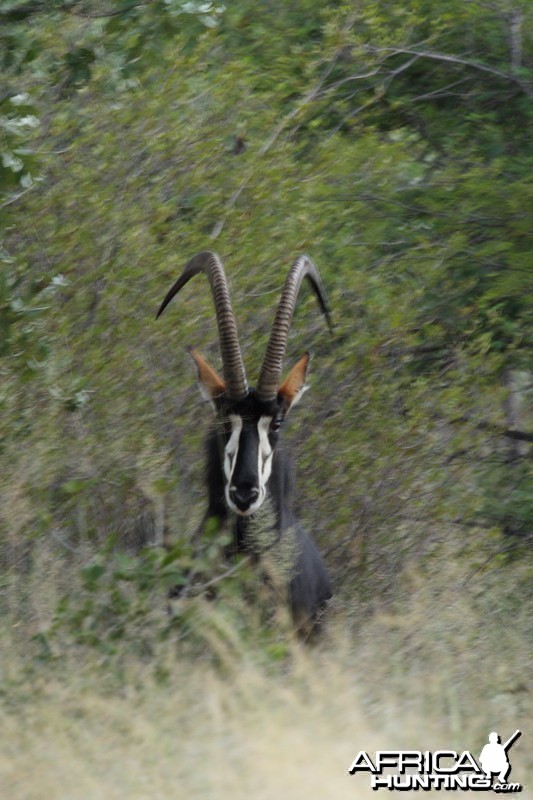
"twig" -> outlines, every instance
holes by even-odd
[[[533,89],[526,83],[515,75],[486,65],[479,62],[457,56],[431,51],[420,51],[407,48],[395,47],[386,47],[380,48],[370,45],[365,47],[366,50],[375,53],[405,54],[433,60],[455,64],[489,74],[503,79],[516,84],[529,96],[533,96]]]
[[[251,560],[251,556],[246,556],[223,573],[199,585],[191,587],[190,582],[185,586],[183,590],[176,599],[182,599],[188,596],[196,596],[202,593],[207,589],[232,575],[240,569],[241,569],[244,564],[248,564]]]
[[[482,420],[477,422],[468,415],[461,415],[448,421],[453,424],[460,423],[473,423],[476,429],[502,436],[518,441],[533,443],[533,433],[507,428],[497,424]]]
[[[459,588],[465,588],[472,578],[485,568],[488,564],[498,556],[504,553],[512,551],[523,544],[523,540],[521,540],[508,545],[493,553],[474,570],[468,574],[466,578],[459,584]]]
[[[35,185],[33,182],[31,185],[16,194],[13,195],[2,203],[0,205],[0,209],[4,208],[16,202],[23,196],[33,189],[34,189]]]

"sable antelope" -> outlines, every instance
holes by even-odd
[[[297,629],[307,632],[312,629],[331,595],[330,583],[324,563],[313,541],[297,520],[293,509],[294,479],[290,459],[279,443],[279,432],[287,414],[304,392],[310,353],[305,353],[295,364],[283,382],[281,377],[290,326],[299,290],[306,277],[315,292],[321,310],[331,328],[329,307],[317,268],[308,256],[302,255],[294,261],[285,282],[256,388],[248,386],[224,267],[218,255],[207,251],[193,257],[167,294],[158,311],[158,318],[171,300],[193,276],[203,272],[209,280],[214,300],[223,368],[222,378],[194,348],[189,349],[198,371],[200,391],[215,409],[215,426],[208,435],[206,472],[208,493],[208,507],[205,520],[213,517],[233,525],[234,537],[227,554],[248,553],[257,558],[271,557],[281,566],[289,585],[291,611]]]

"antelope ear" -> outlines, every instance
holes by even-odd
[[[223,380],[214,369],[192,346],[188,351],[197,365],[199,386],[202,397],[206,400],[212,402],[218,397],[225,392],[225,385]]]
[[[306,352],[296,363],[293,367],[285,380],[280,387],[278,393],[285,401],[287,405],[287,413],[291,407],[297,403],[302,395],[308,387],[304,385],[311,356],[311,352]]]

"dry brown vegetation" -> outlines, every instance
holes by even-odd
[[[402,577],[403,601],[372,611],[336,599],[323,640],[313,648],[290,642],[282,630],[270,632],[270,639],[249,641],[247,629],[236,630],[224,602],[198,601],[202,640],[194,660],[181,641],[153,639],[150,657],[134,655],[126,640],[115,654],[50,637],[51,650],[44,658],[39,641],[29,642],[29,634],[44,630],[57,600],[53,564],[48,562],[48,581],[41,580],[46,568],[45,556],[31,584],[31,597],[11,586],[12,610],[25,600],[25,622],[13,616],[2,629],[2,682],[0,781],[9,800],[57,800],[199,798],[348,798],[373,796],[364,777],[346,774],[354,756],[360,749],[421,748],[481,749],[489,730],[510,731],[520,726],[525,732],[513,755],[513,778],[526,785],[533,774],[528,726],[531,715],[528,640],[522,635],[528,621],[518,610],[512,625],[506,624],[505,598],[496,571],[469,577],[450,554],[440,577],[427,578],[414,564]],[[491,626],[483,625],[483,607],[499,605]],[[155,607],[153,621],[165,615]],[[258,621],[250,608],[250,627]],[[284,646],[274,657],[276,641]]]

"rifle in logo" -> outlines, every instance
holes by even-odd
[[[521,735],[521,730],[516,730],[508,740],[503,744],[500,743],[500,738],[497,732],[491,732],[489,735],[489,743],[484,746],[480,755],[479,760],[481,767],[488,778],[492,780],[493,774],[498,774],[498,778],[501,783],[505,782],[511,771],[511,765],[507,756],[508,751],[514,743]]]

